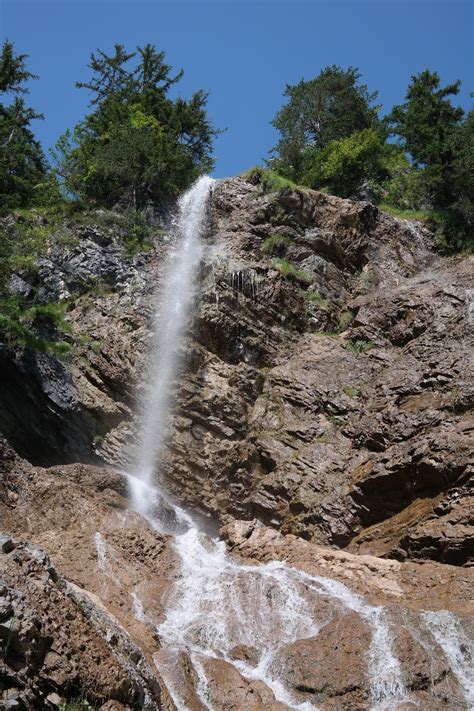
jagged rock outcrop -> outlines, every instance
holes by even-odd
[[[266,523],[312,540],[397,558],[428,558],[458,565],[467,562],[473,544],[469,517],[469,478],[472,474],[472,353],[474,324],[469,321],[466,296],[473,285],[472,258],[438,258],[430,236],[421,226],[392,218],[368,204],[356,204],[318,193],[285,192],[262,197],[256,188],[234,179],[217,184],[213,201],[215,263],[204,283],[204,294],[190,348],[195,366],[178,394],[178,408],[165,469],[166,481],[180,499],[220,517],[258,517]],[[287,263],[278,263],[270,252],[276,248]]]
[[[438,257],[431,234],[419,224],[393,218],[367,203],[356,203],[311,191],[262,194],[259,187],[238,178],[217,182],[211,209],[207,251],[193,329],[186,342],[184,372],[177,390],[177,405],[162,473],[167,489],[179,500],[223,524],[234,518],[259,518],[267,524],[317,542],[388,557],[432,559],[452,564],[466,564],[472,549],[469,484],[472,473],[473,397],[472,361],[474,325],[469,319],[468,303],[474,284],[472,257]],[[164,236],[144,258],[128,258],[109,227],[81,227],[72,241],[58,239],[37,274],[43,289],[57,298],[70,298],[67,316],[73,330],[74,347],[63,363],[47,354],[0,349],[2,401],[0,427],[21,453],[36,464],[47,465],[79,461],[124,465],[133,456],[134,419],[148,344],[152,296],[159,285],[167,244]]]
[[[2,708],[60,708],[66,699],[87,698],[94,707],[104,709],[176,709],[169,692],[178,693],[190,710],[203,710],[202,693],[189,657],[162,644],[156,627],[162,622],[180,574],[171,538],[157,533],[143,518],[127,510],[127,482],[119,472],[88,465],[67,465],[44,469],[32,467],[4,448],[0,510],[1,527],[10,533],[0,538],[0,633],[2,637]],[[445,652],[433,637],[437,625],[453,625],[461,639],[470,635],[473,609],[469,593],[473,583],[473,569],[437,563],[402,562],[332,550],[253,522],[235,521],[221,531],[234,560],[254,565],[275,560],[333,586],[341,582],[368,605],[382,605],[394,636],[393,647],[400,661],[411,702],[398,704],[398,711],[405,709],[467,709],[464,692]],[[318,634],[281,647],[275,665],[296,703],[308,702],[322,709],[367,709],[372,677],[367,676],[374,629],[364,615],[339,604],[322,589],[316,599],[315,624],[321,628]],[[210,658],[202,661],[207,681],[207,697],[214,709],[287,709],[260,680],[246,678],[231,661]],[[231,660],[253,661],[256,653],[250,646],[232,649]],[[299,591],[311,600],[311,585],[301,586]]]
[[[396,698],[396,710],[468,710],[467,642],[472,630],[472,546],[473,326],[470,300],[474,287],[473,258],[439,256],[431,234],[422,225],[392,218],[369,203],[348,201],[312,191],[285,190],[269,194],[239,178],[217,182],[210,207],[205,256],[192,326],[183,342],[183,359],[160,477],[170,496],[219,527],[230,558],[202,584],[237,594],[237,617],[226,619],[229,637],[246,619],[239,594],[259,621],[254,644],[265,634],[277,649],[264,676],[255,673],[262,652],[249,643],[230,643],[226,654],[200,654],[201,626],[213,623],[212,595],[202,601],[203,625],[189,629],[196,646],[175,647],[162,634],[162,625],[174,603],[189,615],[200,600],[186,599],[187,582],[176,542],[131,510],[125,466],[131,473],[153,309],[173,235],[162,234],[151,251],[131,258],[113,228],[98,219],[97,224],[62,226],[34,276],[16,275],[11,288],[66,303],[72,349],[63,361],[47,354],[0,345],[0,429],[10,443],[0,437],[0,565],[1,709],[63,708],[65,701],[81,697],[102,711],[145,709],[236,709],[283,711],[291,705],[308,703],[325,711],[366,709],[384,696],[377,685],[386,665],[400,659],[391,683],[402,677],[404,690]],[[283,643],[261,616],[283,604],[287,589],[297,590],[297,605],[310,604],[312,628]],[[290,574],[293,587],[284,588],[266,567],[270,587],[254,586],[242,577],[272,561]],[[258,590],[270,606],[259,608]]]

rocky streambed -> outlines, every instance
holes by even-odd
[[[193,326],[182,342],[183,360],[160,473],[170,497],[197,514],[208,532],[220,529],[228,554],[202,539],[196,551],[219,564],[217,574],[194,589],[174,539],[131,511],[125,475],[136,438],[136,405],[142,398],[153,299],[171,243],[165,234],[151,253],[127,258],[112,233],[92,225],[82,232],[80,246],[54,245],[38,272],[49,298],[70,299],[67,314],[76,344],[63,362],[48,354],[1,347],[2,428],[0,517],[2,530],[0,631],[3,645],[2,686],[4,708],[61,708],[67,699],[85,699],[100,709],[280,709],[287,708],[356,709],[383,707],[383,693],[375,682],[393,658],[391,708],[469,709],[469,646],[472,629],[472,493],[472,352],[474,324],[468,311],[474,280],[472,257],[442,257],[424,226],[392,218],[368,203],[355,203],[315,192],[284,191],[267,194],[239,178],[217,182],[210,208]],[[182,605],[195,608],[173,654],[167,639],[166,619]],[[206,624],[210,630],[218,619],[226,621],[225,656],[203,655]],[[278,630],[297,622],[305,605],[312,609],[312,625],[289,640]],[[254,673],[268,644],[279,647],[263,674]],[[281,619],[282,599],[290,589],[296,603],[288,619]],[[238,595],[223,619],[227,591]],[[256,598],[254,579],[266,581]],[[334,581],[330,591],[320,580]]]

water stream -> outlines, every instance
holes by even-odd
[[[158,530],[175,533],[174,546],[182,566],[173,588],[165,619],[156,630],[171,662],[157,665],[178,709],[186,711],[187,705],[173,671],[181,651],[189,656],[197,679],[195,692],[203,707],[214,711],[206,668],[216,660],[230,664],[246,679],[264,682],[278,700],[292,709],[314,711],[315,705],[295,697],[285,682],[285,670],[278,657],[286,647],[296,641],[315,637],[336,614],[356,612],[372,633],[366,661],[371,709],[390,709],[409,699],[400,664],[395,654],[388,612],[384,608],[370,605],[340,582],[307,574],[279,562],[257,565],[240,564],[227,553],[224,543],[199,531],[186,511],[170,501],[159,481],[159,460],[166,438],[172,401],[172,388],[178,373],[181,338],[187,326],[197,290],[196,279],[203,254],[203,234],[207,221],[208,205],[213,186],[211,178],[203,177],[181,198],[175,223],[176,242],[157,301],[147,394],[143,410],[141,437],[134,472],[129,481],[134,508],[149,519]],[[430,616],[427,621],[440,646],[449,637],[449,653],[459,667],[459,656],[448,621]],[[133,592],[133,605],[137,617],[144,615],[140,601]],[[102,565],[106,566],[103,542],[98,538],[97,545]],[[238,648],[249,651],[247,656],[235,653]],[[463,688],[468,684],[460,671]]]

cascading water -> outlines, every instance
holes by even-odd
[[[150,515],[152,507],[156,504],[156,484],[152,487],[154,474],[166,436],[171,402],[171,390],[179,365],[180,338],[186,325],[195,293],[194,282],[203,251],[200,237],[205,223],[208,200],[213,182],[211,178],[203,176],[179,200],[178,213],[173,226],[177,239],[175,251],[170,255],[163,286],[160,292],[154,319],[150,369],[147,380],[147,395],[144,405],[139,444],[134,473],[129,479],[134,509],[146,516]],[[175,514],[180,518],[187,518],[184,512],[176,508]],[[166,500],[164,491],[159,491],[160,498]]]
[[[157,653],[156,663],[177,708],[186,711],[188,707],[175,672],[181,653],[187,655],[196,676],[195,695],[202,707],[215,711],[206,668],[216,660],[229,664],[247,680],[263,682],[273,693],[275,698],[289,708],[310,711],[317,708],[313,704],[295,697],[287,687],[284,667],[279,656],[287,646],[297,641],[315,637],[334,615],[346,612],[356,612],[371,631],[372,640],[367,653],[367,675],[371,709],[395,709],[400,703],[409,699],[399,662],[395,655],[388,615],[384,608],[370,605],[340,582],[307,574],[279,562],[252,566],[236,562],[227,554],[224,543],[199,531],[186,512],[169,501],[163,486],[154,482],[167,432],[167,425],[172,403],[172,388],[179,362],[180,341],[186,327],[196,290],[194,283],[203,254],[201,237],[206,223],[207,205],[214,181],[204,176],[181,199],[175,224],[176,242],[157,305],[148,386],[135,471],[129,478],[134,508],[148,518],[155,527],[175,534],[174,547],[180,561],[181,570],[174,584],[165,619],[156,629],[167,655],[165,662]],[[427,615],[426,619],[435,637],[452,637],[451,629],[444,619]],[[141,602],[134,591],[132,597],[134,613],[138,620],[146,618]],[[444,646],[453,659],[453,668],[459,661],[456,645],[444,641]],[[106,553],[102,539],[96,541],[100,563],[106,568]],[[250,657],[243,659],[234,653],[239,646],[253,651]],[[458,674],[465,690],[467,684],[462,669]]]

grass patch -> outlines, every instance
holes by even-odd
[[[280,259],[275,261],[275,267],[284,278],[296,284],[307,287],[311,284],[312,280],[311,276],[306,272],[297,269],[291,264],[284,260]]]
[[[94,708],[86,699],[79,699],[67,701],[64,705],[59,706],[60,711],[97,711],[95,706]]]
[[[262,251],[266,254],[281,256],[284,254],[287,248],[292,242],[291,238],[285,235],[275,234],[270,234],[263,242],[262,247]]]
[[[305,298],[309,301],[318,305],[324,308],[328,306],[329,300],[324,298],[319,292],[320,291],[314,290],[316,291],[304,291],[303,294]]]
[[[358,396],[359,392],[358,388],[356,388],[352,386],[347,386],[343,388],[343,392],[349,397],[354,398]]]
[[[96,355],[100,353],[105,341],[103,339],[101,340],[97,340],[92,342],[91,347],[93,351]]]
[[[290,180],[280,175],[275,171],[258,166],[254,166],[240,175],[245,180],[255,185],[259,185],[263,193],[277,192],[286,189],[290,189],[298,191],[306,191],[309,189],[297,184]]]
[[[341,333],[346,330],[349,325],[352,321],[354,317],[354,313],[350,310],[344,310],[339,314],[338,325],[338,332]]]
[[[385,203],[381,203],[383,204],[378,205],[379,209],[395,217],[408,220],[426,221],[433,216],[433,210],[408,210],[402,209],[396,206]]]
[[[328,337],[333,339],[337,339],[338,338],[338,334],[334,332],[328,331],[315,331],[314,330],[313,335],[320,337]]]
[[[348,351],[356,354],[360,354],[365,353],[371,350],[375,346],[371,341],[359,340],[350,340],[345,343],[345,347]]]

